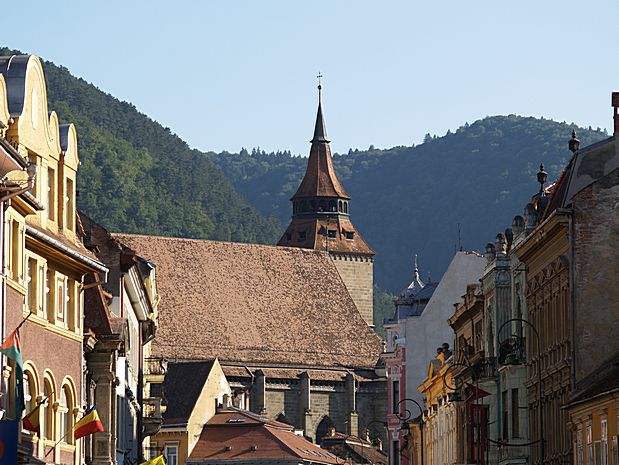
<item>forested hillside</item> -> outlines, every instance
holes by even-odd
[[[94,218],[109,230],[116,231],[249,242],[272,243],[277,239],[281,226],[275,218],[266,218],[240,195],[222,173],[203,153],[189,148],[187,144],[169,130],[138,111],[133,105],[119,100],[81,79],[72,76],[67,69],[45,61],[43,65],[47,82],[49,109],[58,112],[61,123],[70,122],[76,123],[81,164],[78,174],[78,208]],[[21,53],[2,48],[0,54]]]
[[[574,126],[549,120],[511,115],[490,117],[461,127],[441,137],[426,136],[424,143],[415,147],[396,147],[386,150],[350,151],[346,154],[333,155],[337,173],[352,197],[351,217],[360,232],[376,251],[375,275],[378,285],[392,292],[398,292],[412,279],[412,262],[414,254],[418,254],[420,267],[424,278],[430,272],[433,280],[440,278],[458,246],[458,228],[460,224],[462,246],[466,250],[482,250],[485,243],[493,241],[497,233],[511,226],[513,215],[522,214],[524,206],[537,191],[536,174],[542,161],[551,180],[557,177],[571,155],[566,146]],[[243,151],[238,154],[211,154],[212,159],[229,177],[237,188],[265,214],[275,214],[284,225],[289,221],[291,210],[289,199],[298,185],[306,166],[306,158],[288,153],[267,154],[259,150]],[[598,130],[575,128],[583,146],[607,136]]]

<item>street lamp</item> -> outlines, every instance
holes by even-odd
[[[532,330],[536,337],[537,349],[537,364],[538,403],[538,419],[537,417],[539,435],[540,451],[540,464],[544,464],[545,454],[545,445],[543,425],[542,381],[541,374],[541,343],[539,334],[534,325],[525,319],[517,318],[512,318],[503,323],[496,334],[500,336],[502,329],[506,326],[514,322],[524,323]],[[502,365],[517,365],[521,363],[520,357],[517,351],[522,347],[521,336],[517,335],[511,335],[512,343],[501,344],[501,346],[510,347],[510,352],[505,356]]]
[[[419,426],[420,434],[420,453],[421,465],[423,465],[424,461],[424,456],[423,449],[424,451],[423,432],[423,423],[424,425],[423,416],[424,410],[422,406],[415,400],[411,398],[406,398],[399,401],[396,406],[397,414],[398,419],[402,421],[400,429],[402,431],[408,431],[410,434],[410,427],[407,422],[411,419],[412,415],[411,410],[405,407],[404,411],[400,413],[400,405],[408,402],[412,402],[419,410],[419,414],[417,418],[417,422]]]

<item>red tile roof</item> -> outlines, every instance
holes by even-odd
[[[259,365],[333,367],[373,368],[382,350],[381,341],[367,325],[357,310],[330,257],[324,252],[295,248],[149,236],[114,234],[114,238],[156,264],[158,288],[161,299],[159,306],[159,328],[153,344],[153,355],[179,360],[219,358],[223,366],[228,361],[255,363]]]
[[[250,462],[254,460],[264,461],[271,460],[302,460],[314,463],[333,464],[342,463],[333,454],[308,441],[303,437],[295,434],[293,428],[286,424],[267,420],[244,411],[235,410],[217,413],[204,427],[200,437],[188,459],[188,464],[206,461],[239,461]]]

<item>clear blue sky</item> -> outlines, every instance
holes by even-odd
[[[619,1],[494,0],[324,1],[65,1],[55,2],[30,0],[3,5],[2,44],[47,58],[121,99],[134,103],[138,109],[176,132],[192,146],[202,150],[231,151],[258,146],[266,150],[288,149],[305,155],[308,151],[316,110],[316,74],[323,72],[325,117],[333,149],[342,152],[349,148],[388,147],[421,142],[425,133],[440,134],[488,115],[509,114],[534,115],[596,127],[611,128],[610,92],[619,89],[619,44],[616,33],[619,16]]]

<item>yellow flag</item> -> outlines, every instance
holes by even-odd
[[[159,456],[149,460],[141,464],[142,465],[166,465],[166,463],[163,455],[159,455]]]

